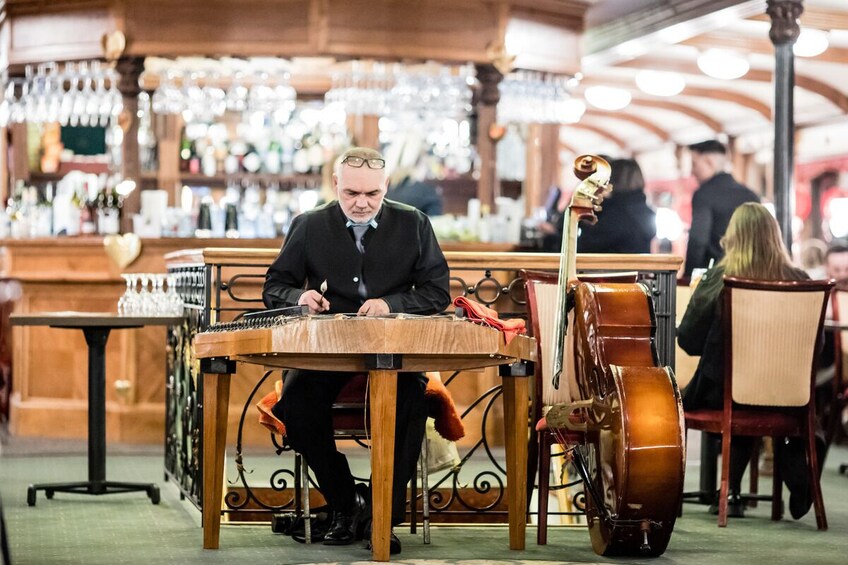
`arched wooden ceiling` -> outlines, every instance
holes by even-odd
[[[671,134],[666,130],[660,127],[654,122],[648,119],[627,113],[588,109],[583,116],[590,117],[598,117],[628,122],[650,132],[659,138],[661,141],[666,142],[671,140]]]
[[[610,133],[609,129],[587,123],[581,121],[580,123],[568,124],[563,125],[561,129],[567,131],[570,129],[576,129],[591,132],[610,141],[621,149],[626,151],[629,146],[628,142],[623,138],[612,133]],[[569,144],[573,147],[576,147],[572,144]]]
[[[673,142],[687,135],[687,124],[705,128],[698,133],[738,135],[749,132],[772,135],[774,47],[768,36],[772,21],[765,13],[765,2],[736,2],[734,9],[727,9],[730,3],[717,0],[711,5],[696,0],[688,3],[684,0],[646,1],[628,5],[622,0],[602,0],[593,3],[594,7],[614,4],[620,8],[617,20],[593,21],[592,7],[587,17],[586,44],[590,50],[584,54],[583,77],[575,94],[579,96],[587,86],[604,85],[627,89],[633,97],[631,107],[620,111],[620,120],[634,114],[669,133]],[[795,112],[798,128],[828,124],[848,115],[848,1],[822,0],[803,0],[804,11],[800,18],[801,26],[829,31],[830,46],[822,54],[809,58],[795,57]],[[711,78],[702,73],[697,64],[697,55],[709,48],[730,49],[745,55],[752,67],[741,79],[729,81]],[[681,73],[688,83],[679,95],[666,98],[646,94],[637,88],[634,78],[637,72],[644,69]],[[643,151],[646,138],[631,127],[615,132],[631,151]],[[597,128],[607,114],[589,110],[580,122]],[[657,18],[655,12],[660,5],[676,10],[673,18]],[[692,6],[693,17],[687,19],[678,16]],[[722,18],[706,12],[722,10]],[[573,138],[570,143],[579,151],[583,150]],[[615,36],[615,42],[603,36],[610,33]]]
[[[619,64],[623,67],[641,69],[659,69],[676,72],[686,75],[703,75],[695,62],[652,56],[644,56]],[[807,90],[823,97],[842,111],[848,113],[848,97],[836,88],[816,78],[796,72],[795,77],[796,86]],[[752,68],[742,77],[737,81],[773,82],[773,72],[769,70]],[[716,87],[715,91],[721,90]]]
[[[713,129],[719,132],[724,131],[724,127],[719,120],[682,102],[676,97],[658,97],[646,94],[639,90],[634,81],[630,79],[590,74],[580,83],[584,86],[602,85],[613,86],[629,90],[634,97],[634,103],[639,103],[638,100],[651,100],[677,106],[682,113],[695,117]],[[771,106],[753,97],[738,92],[720,88],[712,88],[687,85],[679,96],[727,101],[755,112],[767,120],[771,120]],[[688,110],[692,111],[691,115]],[[686,111],[682,111],[685,107]]]

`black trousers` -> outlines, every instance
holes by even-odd
[[[324,497],[332,509],[346,511],[353,509],[355,497],[355,483],[346,457],[336,449],[331,408],[343,386],[353,375],[349,373],[297,370],[290,370],[286,375],[281,399],[272,409],[275,416],[286,425],[287,440],[292,448],[304,456],[315,476]],[[422,373],[399,373],[398,378],[392,504],[392,525],[400,524],[405,520],[406,502],[406,486],[415,471],[425,431],[427,411],[424,395],[427,379]]]

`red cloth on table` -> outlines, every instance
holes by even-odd
[[[525,321],[519,318],[503,320],[499,319],[498,313],[494,310],[484,305],[463,296],[458,296],[453,301],[454,305],[463,309],[466,313],[469,320],[487,325],[503,332],[506,343],[509,343],[515,336],[526,332]]]

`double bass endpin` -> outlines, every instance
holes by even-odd
[[[640,527],[643,537],[642,543],[639,548],[641,553],[646,554],[651,553],[651,548],[650,544],[648,540],[648,533],[651,529],[651,525],[649,520],[643,520],[640,525]]]

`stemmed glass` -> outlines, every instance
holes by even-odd
[[[139,303],[138,313],[144,315],[152,315],[154,312],[152,307],[151,294],[148,288],[150,281],[150,274],[143,273],[139,275],[140,282]]]
[[[120,298],[118,302],[118,314],[122,316],[130,316],[136,314],[138,296],[136,292],[137,275],[133,274],[122,274],[121,276],[126,282],[126,288],[124,293]]]
[[[168,306],[168,314],[170,315],[177,316],[182,315],[183,309],[183,302],[178,293],[177,292],[177,275],[173,274],[169,274],[166,276],[167,286],[166,299]]]

